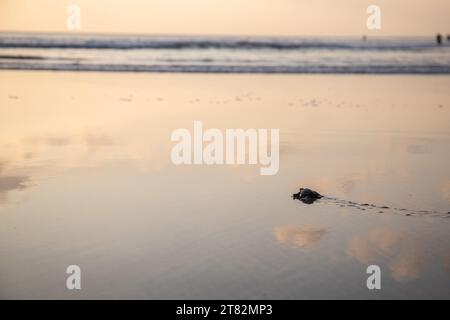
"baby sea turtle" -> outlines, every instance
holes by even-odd
[[[300,188],[298,193],[293,194],[293,198],[294,200],[296,199],[301,201],[306,204],[311,204],[315,202],[317,200],[323,197],[322,195],[315,191],[307,188]]]

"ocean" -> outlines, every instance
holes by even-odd
[[[441,45],[437,45],[433,37],[382,38],[312,37],[295,38],[291,37],[240,37],[182,36],[112,35],[0,33],[0,69],[25,70],[107,71],[126,72],[223,73],[238,73],[319,74],[450,74],[450,42],[446,41]]]

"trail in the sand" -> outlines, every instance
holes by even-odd
[[[298,193],[294,193],[292,196],[294,200],[298,200],[304,203],[309,205],[315,202],[322,202],[340,206],[341,207],[351,207],[363,211],[376,211],[381,214],[387,212],[401,214],[408,216],[419,215],[436,216],[446,218],[450,217],[450,212],[441,212],[434,210],[414,210],[402,208],[395,207],[383,206],[367,203],[360,203],[356,202],[323,195],[311,189],[307,188],[300,188]]]
[[[337,205],[340,207],[349,207],[357,209],[357,210],[366,211],[377,213],[388,213],[401,214],[407,216],[432,216],[444,218],[450,218],[450,212],[441,212],[433,210],[414,210],[403,208],[384,206],[377,205],[368,203],[360,203],[346,200],[335,197],[324,196],[320,199],[316,201],[320,202]]]

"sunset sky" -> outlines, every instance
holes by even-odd
[[[446,34],[450,32],[450,0],[425,1],[421,0],[377,0],[373,1],[359,0],[68,0],[0,0],[0,31],[66,32],[66,7],[71,4],[78,4],[81,9],[81,32],[112,33],[184,34],[215,35],[284,35],[288,36],[303,35],[359,35],[363,34],[378,35],[433,35],[438,32]],[[365,9],[371,4],[380,5],[382,12],[382,29],[377,31],[369,31],[366,27],[367,14]]]

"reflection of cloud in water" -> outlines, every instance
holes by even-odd
[[[51,170],[56,170],[76,168],[86,168],[99,167],[107,164],[132,166],[140,170],[151,171],[159,171],[168,166],[170,159],[165,155],[170,154],[170,145],[160,138],[161,135],[158,130],[147,135],[147,131],[132,139],[120,138],[101,128],[92,128],[70,133],[50,133],[29,135],[19,138],[7,140],[4,136],[0,138],[0,156],[5,158],[0,158],[0,172],[6,164],[10,165],[10,169],[15,172],[27,169],[27,176],[46,175],[51,174]],[[23,175],[19,173],[10,175]],[[61,152],[63,148],[65,152]]]
[[[8,163],[7,161],[0,161],[0,196],[5,194],[10,191],[15,190],[19,190],[23,189],[27,187],[26,183],[29,179],[28,177],[24,176],[8,176],[2,175]]]
[[[421,269],[423,262],[423,258],[421,255],[413,254],[405,254],[400,256],[390,265],[390,269],[392,273],[393,278],[398,281],[404,280],[415,279],[419,278]]]
[[[28,185],[26,184],[29,180],[29,178],[24,176],[0,176],[0,203],[2,203],[6,202],[6,196],[8,192],[16,190],[22,190],[28,187]]]
[[[29,135],[19,139],[2,142],[0,136],[0,154],[5,157],[5,161],[0,162],[0,172],[7,164],[11,164],[10,169],[14,170],[32,167],[34,171],[39,163],[48,165],[50,162],[55,165],[61,164],[68,167],[83,166],[87,158],[97,151],[102,151],[111,152],[110,146],[118,146],[114,139],[100,130],[95,130],[89,129],[77,134],[61,134],[57,133],[34,135]],[[96,155],[94,160],[102,161],[101,155]],[[61,152],[61,148],[66,148],[66,152]],[[88,162],[87,166],[93,165]]]
[[[416,244],[409,241],[398,232],[390,229],[376,229],[371,231],[364,235],[358,235],[353,237],[349,243],[348,254],[356,259],[365,265],[378,262],[384,257],[391,257],[390,270],[393,278],[397,281],[419,279],[423,263],[423,254],[420,252],[416,253],[417,248]]]
[[[286,226],[282,227],[275,227],[274,232],[276,238],[279,243],[286,245],[294,246],[302,248],[307,248],[313,245],[317,242],[323,237],[326,232],[325,229],[307,227],[303,228],[294,226]]]
[[[82,134],[72,135],[50,134],[46,134],[35,136],[27,136],[17,141],[0,144],[0,151],[3,156],[7,155],[7,158],[0,160],[0,203],[5,203],[7,200],[7,193],[16,190],[22,190],[28,187],[30,179],[29,175],[6,174],[7,167],[15,172],[19,168],[28,168],[32,167],[34,173],[39,167],[35,164],[44,162],[48,164],[51,159],[55,165],[60,161],[66,166],[81,166],[81,162],[87,160],[79,156],[80,152],[74,145],[77,144],[86,146],[87,152],[91,152],[100,148],[115,145],[114,141],[110,136],[96,130],[90,130]],[[73,163],[66,153],[59,153],[58,147],[73,146],[74,151],[69,154],[74,156]]]
[[[443,198],[448,199],[450,200],[450,181],[445,181],[441,186],[440,191],[442,195]]]
[[[354,257],[362,263],[366,264],[369,263],[374,262],[379,254],[386,255],[392,253],[395,246],[401,238],[398,233],[392,230],[380,229],[370,231],[367,235],[359,235],[355,236],[350,240],[348,254]]]
[[[0,193],[2,192],[6,192],[14,190],[18,190],[26,188],[27,186],[25,183],[29,180],[28,177],[20,176],[0,176]]]

